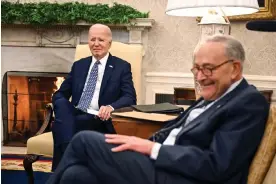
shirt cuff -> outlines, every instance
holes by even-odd
[[[110,105],[107,106],[111,107],[112,111],[114,111],[114,108]]]
[[[159,143],[155,143],[152,148],[150,157],[151,159],[156,160],[158,156],[160,148],[161,148],[161,144]]]

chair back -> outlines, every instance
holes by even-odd
[[[125,60],[131,64],[131,68],[133,79],[134,86],[136,91],[137,99],[137,104],[141,104],[141,81],[142,81],[141,77],[142,69],[142,65],[143,49],[141,45],[131,45],[113,41],[110,49],[110,53],[114,56],[116,56],[124,60]],[[83,45],[77,45],[75,55],[75,61],[78,61],[79,59],[87,57],[92,55],[87,43]]]
[[[248,179],[248,184],[263,184],[264,179],[267,174],[268,171],[271,166],[274,156],[275,158],[276,148],[276,106],[272,104],[270,106],[270,110],[268,120],[266,124],[265,132],[260,145],[255,155],[250,167]]]

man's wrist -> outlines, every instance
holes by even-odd
[[[113,112],[114,110],[114,108],[110,105],[106,105],[112,109]]]
[[[154,160],[156,160],[158,156],[159,152],[160,149],[162,145],[159,143],[154,143],[154,144],[151,151],[150,158]]]

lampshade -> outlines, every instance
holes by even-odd
[[[194,17],[203,16],[207,14],[210,9],[211,9],[217,12],[218,14],[223,16],[223,14],[221,10],[222,9],[226,16],[240,15],[245,14],[249,14],[257,12],[259,9],[258,1],[256,0],[168,0],[166,11],[166,14],[176,16],[187,16]]]
[[[204,25],[209,24],[228,24],[222,16],[218,16],[213,14],[208,14],[204,16],[203,16],[199,24],[199,25],[202,24],[206,24]]]

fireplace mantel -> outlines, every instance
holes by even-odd
[[[92,25],[85,22],[80,22],[75,25],[65,25],[61,24],[45,26],[37,26],[17,23],[13,24],[2,24],[2,29],[1,46],[9,46],[32,47],[68,47],[66,48],[74,47],[78,44],[83,44],[87,43],[87,36],[88,28]],[[112,30],[126,31],[128,34],[128,40],[125,41],[130,44],[142,44],[147,40],[143,39],[143,32],[149,31],[147,30],[152,27],[154,23],[154,19],[142,18],[131,20],[130,24],[123,24],[109,25]]]

